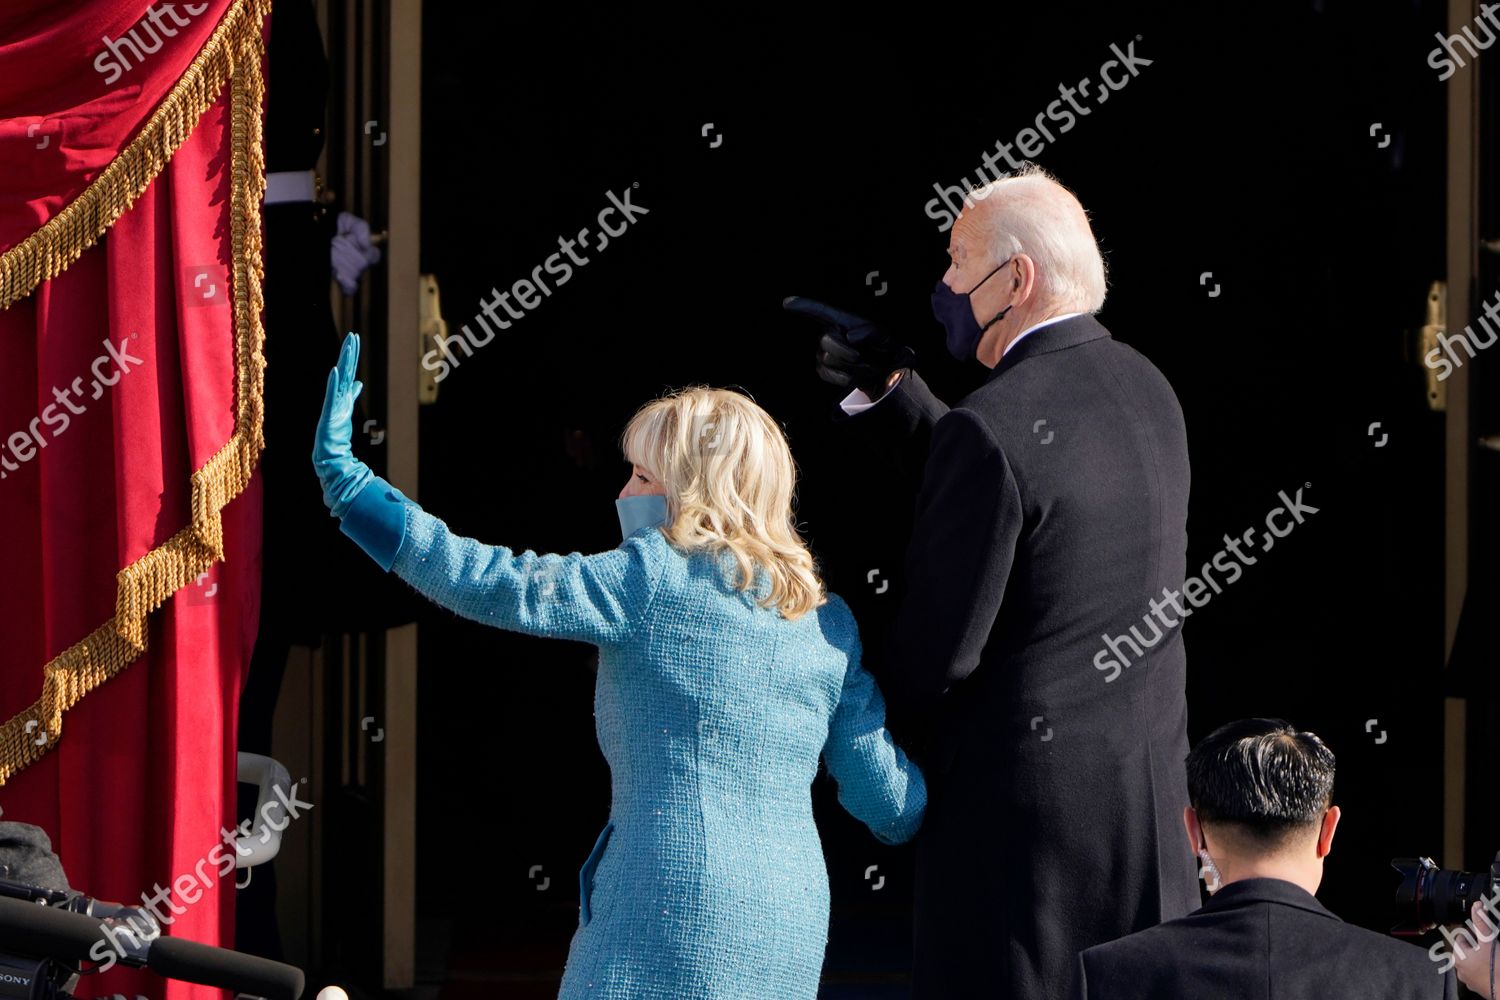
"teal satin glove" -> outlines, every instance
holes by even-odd
[[[330,371],[321,415],[318,423],[312,458],[323,492],[324,502],[334,516],[342,518],[358,494],[375,478],[372,470],[352,455],[351,449],[353,406],[363,386],[356,378],[359,353],[359,336],[349,332],[344,340],[337,366]]]
[[[363,386],[355,378],[359,352],[359,335],[347,334],[337,365],[330,373],[322,412],[318,423],[312,460],[322,487],[324,500],[333,515],[341,518],[340,530],[354,541],[386,571],[390,571],[404,539],[407,507],[416,507],[407,497],[353,456],[351,448],[353,405]]]

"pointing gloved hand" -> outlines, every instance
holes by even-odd
[[[359,335],[350,332],[345,338],[336,367],[331,370],[315,438],[313,464],[323,490],[324,501],[334,516],[341,518],[341,530],[389,572],[404,538],[407,507],[416,507],[402,493],[353,456],[351,446],[354,402],[363,386],[355,377],[359,353]]]
[[[816,355],[816,371],[820,378],[838,387],[860,389],[873,400],[884,394],[888,377],[895,371],[912,365],[917,357],[912,349],[896,341],[869,320],[807,297],[789,296],[782,301],[786,310],[818,321],[824,327]]]

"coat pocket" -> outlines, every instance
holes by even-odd
[[[614,821],[609,821],[604,828],[579,872],[580,892],[580,926],[586,926],[591,918],[591,897],[595,872],[614,828]]]

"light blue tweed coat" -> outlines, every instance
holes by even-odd
[[[413,505],[406,508],[405,534],[391,569],[433,601],[473,620],[524,633],[586,641],[600,648],[595,700],[596,732],[613,777],[610,819],[580,873],[580,922],[571,944],[560,1000],[813,1000],[827,940],[830,891],[809,793],[821,755],[839,785],[839,801],[883,842],[899,843],[915,835],[927,802],[923,776],[885,732],[883,696],[860,662],[860,639],[850,609],[838,596],[794,622],[753,603],[769,586],[763,570],[752,593],[734,590],[731,555],[676,551],[656,526],[637,531],[614,550],[597,555],[519,553],[452,534],[444,523]]]

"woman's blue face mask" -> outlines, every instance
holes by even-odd
[[[657,526],[665,522],[668,515],[668,510],[665,496],[661,494],[640,494],[627,497],[619,498],[615,501],[622,532],[622,539],[628,539],[631,535],[644,528]]]

